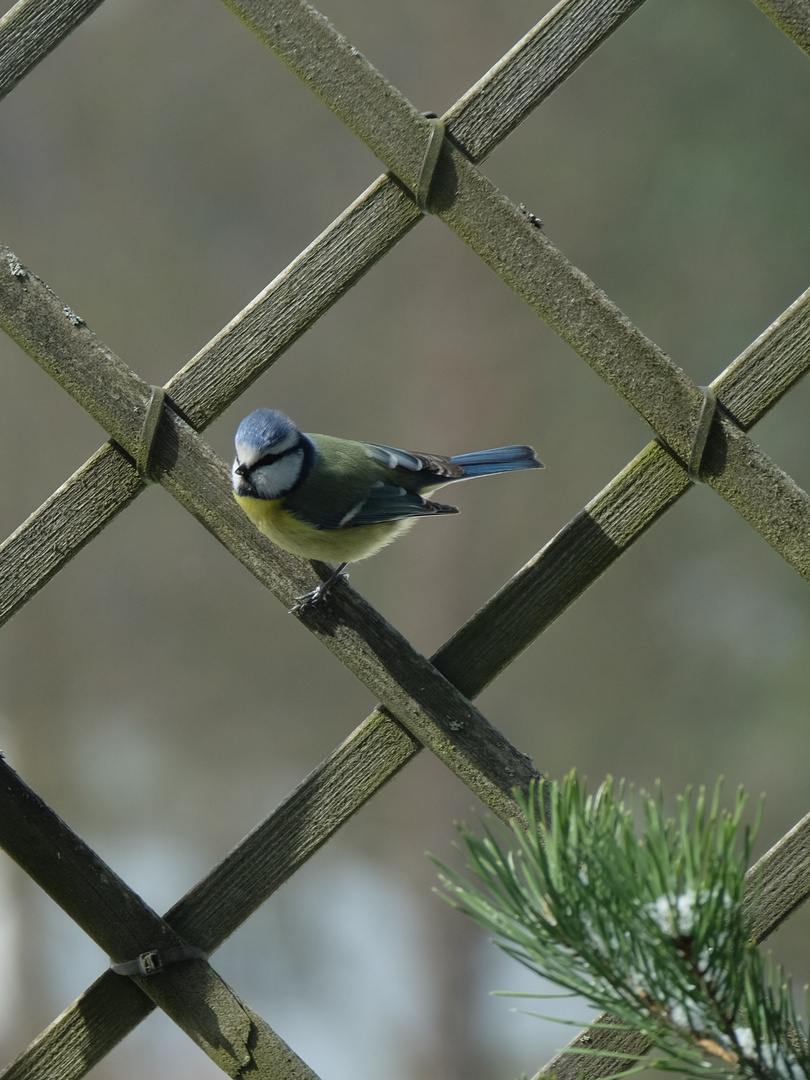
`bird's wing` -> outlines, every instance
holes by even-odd
[[[436,479],[448,481],[463,478],[465,469],[453,463],[448,457],[425,453],[404,451],[381,444],[363,443],[364,449],[370,458],[392,469],[403,468],[415,473],[424,472],[427,486],[429,481]]]
[[[423,499],[419,494],[393,484],[377,481],[369,489],[366,495],[340,516],[332,515],[320,517],[318,523],[319,527],[329,529],[340,529],[395,521],[407,518],[443,514],[458,513],[457,508]]]

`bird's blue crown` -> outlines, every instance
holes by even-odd
[[[236,445],[266,450],[275,447],[291,448],[298,440],[300,434],[297,428],[285,414],[277,410],[262,408],[251,413],[240,423],[236,435]]]

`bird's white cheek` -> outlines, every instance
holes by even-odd
[[[298,480],[300,475],[303,462],[303,450],[298,450],[287,454],[272,463],[253,469],[249,475],[259,497],[266,499],[275,499],[289,492]]]

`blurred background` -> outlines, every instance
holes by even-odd
[[[380,162],[216,0],[109,0],[0,104],[2,239],[144,379],[163,384],[381,173]],[[169,908],[374,708],[371,695],[159,487],[150,488],[0,633],[0,746],[21,776],[159,912]],[[809,60],[751,5],[734,0],[650,0],[483,164],[485,174],[542,220],[552,240],[699,384],[712,380],[810,284]],[[424,653],[431,653],[603,487],[653,437],[643,423],[438,220],[426,219],[205,433],[225,461],[240,417],[260,405],[282,408],[305,429],[451,454],[508,442],[532,442],[548,468],[459,488],[460,518],[426,522],[373,560],[353,568],[350,582]],[[725,776],[729,802],[737,785],[768,796],[758,855],[810,810],[807,779],[810,618],[807,585],[710,489],[693,489],[477,701],[484,714],[553,778],[575,767],[595,787],[608,773],[647,788],[660,778],[668,795]],[[425,853],[453,860],[454,820],[478,821],[484,811],[445,768],[423,753],[215,954],[214,966],[325,1080],[480,1080],[534,1073],[575,1031],[523,1015],[489,991],[543,989],[432,893],[437,873]],[[324,0],[320,10],[420,109],[444,112],[552,6],[542,2]],[[14,1056],[106,967],[107,959],[7,858],[0,860],[0,1062]],[[0,339],[0,453],[5,464],[0,527],[6,537],[105,440],[104,431],[5,337]],[[222,1074],[169,1020],[154,1014],[90,1074],[96,1080],[213,1078]],[[810,483],[807,385],[799,385],[753,435],[805,489]],[[810,975],[807,912],[799,912],[772,943],[800,986]]]

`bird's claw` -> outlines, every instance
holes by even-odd
[[[303,595],[295,597],[295,602],[293,606],[289,611],[290,614],[295,614],[318,603],[326,594],[328,590],[324,588],[326,583],[322,583],[318,587]]]
[[[314,589],[307,593],[295,598],[295,603],[289,611],[290,614],[296,614],[319,603],[327,594],[338,580],[348,580],[348,574],[344,573],[341,566],[327,580],[322,582]]]

